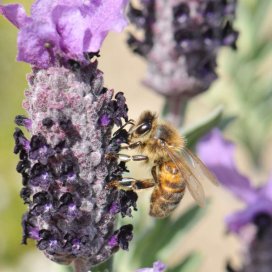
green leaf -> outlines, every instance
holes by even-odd
[[[202,257],[197,253],[191,253],[176,266],[175,267],[168,270],[166,271],[173,272],[195,272],[200,265]]]
[[[187,231],[191,229],[194,224],[200,219],[206,210],[195,205],[194,206],[185,211],[181,216],[174,220],[167,218],[157,221],[139,240],[134,253],[134,257],[139,263],[142,268],[149,265],[155,261],[160,251],[165,248],[174,241],[178,241]]]
[[[223,117],[220,122],[218,126],[221,129],[219,130],[224,130],[232,123],[237,120],[237,116],[231,115],[229,116]]]
[[[186,128],[182,131],[182,135],[184,135],[187,140],[187,146],[190,148],[194,146],[200,138],[210,131],[210,130],[218,125],[221,120],[223,111],[223,107],[222,106],[218,106],[212,113],[207,116],[202,120],[196,124],[190,127]]]
[[[266,19],[269,14],[271,4],[271,0],[262,0],[257,2],[259,3],[257,4],[255,10],[254,8],[254,13],[252,23],[252,25],[254,36],[255,37],[259,38],[259,33],[261,33],[262,26]],[[257,41],[260,39],[256,39]]]

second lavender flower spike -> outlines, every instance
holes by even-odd
[[[157,93],[165,97],[165,106],[163,112],[164,118],[179,127],[183,125],[185,110],[188,99],[209,89],[212,83],[217,79],[216,62],[218,51],[223,46],[228,46],[236,49],[236,41],[239,33],[232,28],[235,15],[236,4],[236,0],[194,0],[190,1],[182,0],[138,0],[138,6],[131,4],[128,13],[131,23],[136,26],[136,31],[128,37],[128,43],[132,51],[140,55],[146,59],[148,68],[143,83]]]
[[[129,14],[130,21],[135,25],[137,29],[142,31],[144,38],[140,38],[136,35],[130,35],[128,43],[132,50],[147,59],[148,65],[148,71],[144,83],[155,91],[166,96],[181,96],[190,97],[207,90],[213,81],[217,78],[216,69],[216,59],[218,49],[222,46],[229,46],[236,49],[236,41],[238,34],[232,27],[233,21],[235,14],[236,0],[197,0],[193,1],[177,0],[163,0],[159,1],[155,0],[139,0],[141,8],[130,5]]]

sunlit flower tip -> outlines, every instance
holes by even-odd
[[[107,35],[109,31],[121,31],[126,25],[126,20],[124,16],[124,10],[128,0],[81,1],[44,0],[34,2],[31,9],[31,16],[27,15],[22,5],[16,4],[4,5],[0,5],[0,13],[4,16],[19,29],[18,42],[18,54],[17,59],[31,64],[40,68],[47,68],[62,62],[66,62],[71,59],[75,60],[83,64],[88,64],[87,53],[95,53],[99,51],[103,41]]]
[[[15,117],[15,124],[19,126],[24,126],[29,132],[31,129],[32,121],[28,118],[22,115],[19,115]]]
[[[166,271],[166,267],[167,269],[166,265],[159,261],[157,261],[153,263],[153,267],[151,268],[145,268],[139,269],[135,272],[162,272]]]
[[[134,52],[139,54],[147,59],[148,63],[148,71],[144,83],[156,91],[164,95],[173,96],[183,94],[187,96],[192,96],[203,91],[207,90],[212,83],[217,78],[216,69],[216,60],[218,49],[222,46],[229,46],[236,49],[236,41],[238,36],[238,32],[234,30],[232,26],[235,15],[236,1],[228,0],[212,1],[208,0],[194,1],[160,1],[152,0],[148,1],[140,0],[140,8],[130,4],[128,15],[131,23],[135,25],[138,31],[143,32],[142,35],[129,35],[128,44]]]
[[[113,137],[111,136],[113,125],[120,126],[127,117],[128,108],[123,93],[118,93],[113,97],[113,91],[103,87],[103,73],[97,70],[96,63],[92,63],[87,66],[81,66],[71,68],[63,67],[51,67],[47,69],[35,69],[28,77],[29,86],[25,93],[25,99],[23,105],[29,117],[18,116],[14,119],[17,125],[25,127],[30,133],[30,139],[26,138],[22,130],[17,127],[14,134],[15,144],[14,152],[19,155],[20,160],[17,166],[17,170],[22,176],[23,187],[21,191],[21,197],[28,206],[28,210],[23,217],[23,237],[22,241],[25,245],[28,239],[35,240],[38,248],[44,252],[47,257],[56,262],[66,264],[73,262],[89,269],[93,266],[106,260],[118,249],[128,249],[129,242],[132,238],[132,225],[122,226],[119,230],[115,230],[115,220],[118,213],[131,216],[131,210],[136,208],[137,195],[133,192],[126,192],[107,187],[107,183],[114,179],[121,179],[123,172],[127,170],[124,162],[118,164],[117,159],[107,159],[107,154],[114,154],[119,151],[121,144],[128,141],[128,132],[124,129],[117,130]],[[101,122],[105,115],[108,122]]]
[[[272,178],[271,176],[265,185],[255,188],[251,185],[250,180],[246,177],[239,173],[239,171],[236,165],[234,157],[235,147],[233,143],[227,140],[225,140],[221,132],[217,129],[215,129],[200,141],[197,147],[197,151],[200,157],[207,166],[216,176],[221,184],[227,189],[233,193],[236,197],[244,202],[247,206],[242,210],[234,213],[226,218],[226,222],[228,230],[235,233],[239,233],[244,227],[250,224],[255,224],[256,218],[259,218],[260,215],[265,214],[272,216]]]
[[[118,230],[114,232],[114,234],[110,239],[108,242],[108,244],[114,251],[119,249],[120,248],[124,250],[128,250],[129,246],[129,242],[132,240],[133,236],[132,232],[133,228],[134,227],[130,224],[122,226],[119,230]]]

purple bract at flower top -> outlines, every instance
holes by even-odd
[[[98,57],[101,43],[109,30],[121,30],[126,22],[123,13],[127,0],[81,1],[60,0],[56,1],[40,0],[34,3],[31,10],[31,17],[26,16],[23,6],[17,4],[13,5],[0,6],[1,13],[19,28],[18,44],[19,50],[18,59],[33,64],[33,71],[28,77],[28,86],[23,104],[28,116],[16,116],[15,123],[19,126],[23,126],[29,133],[31,137],[26,137],[20,128],[16,128],[14,135],[15,143],[14,153],[19,154],[20,160],[16,169],[22,176],[23,187],[21,191],[21,197],[28,206],[28,210],[23,217],[23,243],[26,244],[28,239],[35,240],[38,248],[43,251],[48,258],[58,263],[67,264],[73,263],[77,271],[85,272],[95,265],[105,261],[120,248],[127,250],[131,239],[133,227],[129,224],[115,230],[115,223],[118,212],[123,216],[131,216],[132,209],[136,210],[137,194],[131,191],[119,191],[114,188],[108,188],[107,184],[112,180],[122,178],[123,171],[127,171],[125,164],[108,158],[107,154],[119,152],[121,143],[127,143],[129,133],[121,127],[112,137],[112,129],[114,125],[121,126],[123,121],[128,122],[126,99],[121,91],[114,95],[113,90],[104,87],[103,73],[97,69],[97,61],[91,60],[94,56]]]
[[[166,269],[166,265],[159,261],[158,261],[154,262],[154,263],[152,268],[145,268],[139,269],[135,272],[164,272]]]
[[[143,38],[140,38],[135,35],[130,35],[128,43],[132,50],[137,53],[146,58],[148,63],[148,71],[144,83],[160,94],[168,96],[192,96],[206,90],[217,77],[216,70],[216,58],[218,49],[222,46],[229,46],[235,49],[238,33],[232,29],[232,24],[235,14],[236,0],[197,0],[193,1],[175,0],[139,0],[141,8],[137,8],[130,4],[129,15],[130,22],[135,25],[137,29],[143,32]]]
[[[83,64],[88,64],[88,60],[86,59],[86,55],[99,51],[102,43],[109,31],[121,31],[126,25],[126,21],[124,15],[124,8],[129,0],[103,0],[81,1],[77,0],[73,1],[69,0],[41,0],[36,2],[32,5],[31,12],[31,16],[28,16],[21,4],[0,5],[0,14],[2,14],[19,29],[18,40],[18,53],[17,60],[27,62],[40,68],[46,68],[55,65],[59,62],[67,62],[67,60],[72,59]]]
[[[222,134],[217,128],[209,134],[201,140],[197,147],[197,150],[200,157],[207,166],[216,176],[221,184],[233,193],[236,197],[244,202],[247,206],[242,210],[234,213],[226,218],[226,222],[228,230],[237,233],[239,233],[244,226],[251,224],[256,224],[256,221],[261,215],[265,214],[272,217],[272,177],[263,186],[256,188],[252,186],[248,178],[240,174],[235,164],[234,155],[235,148],[234,144],[229,141],[224,139]]]

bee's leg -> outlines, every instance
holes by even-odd
[[[124,149],[128,150],[137,148],[137,147],[141,145],[143,143],[140,141],[124,146],[121,146],[121,150]]]
[[[120,131],[124,129],[128,124],[133,125],[134,125],[135,121],[132,119],[129,120],[123,125],[114,132],[113,136],[117,135]]]
[[[134,155],[132,156],[124,154],[116,153],[118,154],[110,154],[112,153],[106,155],[108,156],[105,156],[109,159],[120,159],[118,160],[126,162],[133,161],[147,161],[150,159],[146,156],[142,155]]]
[[[152,179],[137,180],[133,178],[126,177],[119,180],[114,180],[108,183],[107,186],[109,188],[117,188],[123,190],[135,190],[146,189],[154,186],[155,185],[155,181]]]
[[[155,182],[158,183],[157,172],[157,165],[155,165],[151,168],[151,172],[152,176],[153,177]]]

